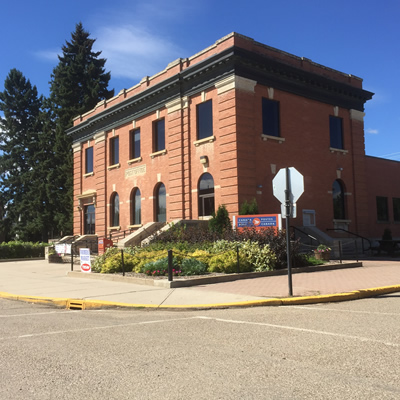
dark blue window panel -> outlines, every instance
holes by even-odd
[[[262,101],[262,112],[263,134],[266,135],[278,137],[280,136],[279,115],[279,102],[263,98]]]
[[[165,121],[166,120],[162,119],[157,121],[154,124],[154,152],[157,152],[165,149]]]
[[[88,147],[85,152],[85,172],[86,174],[94,172],[93,171],[93,147]]]
[[[330,147],[338,149],[344,149],[343,139],[342,122],[342,118],[331,116],[330,117]]]
[[[203,139],[209,137],[213,135],[213,122],[212,105],[212,101],[210,100],[205,102],[198,105],[197,108],[197,140]]]

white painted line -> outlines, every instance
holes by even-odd
[[[185,318],[180,318],[159,320],[147,321],[135,322],[126,324],[122,324],[108,325],[95,327],[76,329],[57,331],[46,332],[29,334],[23,335],[4,337],[0,337],[0,341],[7,340],[11,340],[27,338],[62,334],[71,333],[100,330],[105,329],[109,329],[139,325],[153,324],[157,323],[181,321],[188,320],[196,318],[197,317],[189,317]]]
[[[399,316],[400,318],[400,313],[394,313],[376,312],[366,311],[358,310],[360,311],[354,310],[347,310],[341,309],[327,308],[323,307],[323,303],[319,306],[308,306],[310,307],[304,306],[286,306],[289,308],[293,308],[310,310],[315,311],[327,311],[342,312],[360,314],[382,315],[395,316]]]
[[[269,327],[273,328],[290,330],[315,334],[328,335],[326,336],[338,337],[348,339],[357,340],[363,342],[369,342],[381,344],[388,346],[395,347],[400,347],[399,343],[384,342],[384,341],[372,339],[364,337],[348,335],[330,332],[294,327],[291,326],[279,325],[247,321],[234,320],[230,320],[203,316],[193,317],[195,318],[202,319],[213,320],[221,322],[237,324],[243,324],[261,326]]]
[[[34,316],[41,315],[60,314],[64,314],[70,312],[78,312],[82,310],[68,310],[66,311],[56,311],[41,313],[35,313],[19,314],[1,315],[0,314],[0,318],[19,317]]]

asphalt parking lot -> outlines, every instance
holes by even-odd
[[[395,294],[348,302],[295,306],[238,309],[185,311],[133,310],[122,309],[73,311],[0,299],[0,349],[2,356],[0,398],[9,399],[209,399],[331,399],[396,399],[400,397],[400,294]]]

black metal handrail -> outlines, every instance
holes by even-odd
[[[362,239],[362,251],[363,253],[371,249],[372,245],[371,246],[371,242],[369,239],[358,234],[347,230],[342,228],[328,228],[325,230],[330,231],[342,231],[354,236],[358,237],[358,238]],[[368,247],[369,248],[365,249],[364,245],[364,241],[365,239],[368,243]]]
[[[119,231],[110,232],[109,237],[110,240],[117,241],[124,238],[131,233],[132,233],[133,229],[127,229],[129,230]]]
[[[298,231],[305,235],[309,238],[310,238],[310,243],[312,246],[312,242],[313,240],[317,242],[317,245],[321,244],[320,243],[320,241],[316,238],[312,236],[306,232],[302,230],[297,227],[293,226],[289,227],[293,229],[294,237],[295,239],[296,237],[296,236],[295,232]]]

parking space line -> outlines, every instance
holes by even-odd
[[[20,335],[4,337],[0,337],[0,341],[17,339],[21,339],[35,337],[54,335],[64,334],[69,333],[73,333],[98,330],[125,327],[140,325],[153,324],[167,322],[172,322],[188,320],[196,318],[197,317],[188,317],[184,318],[166,319],[161,320],[157,320],[134,322],[125,324],[121,324],[107,325],[87,328],[71,329],[67,330],[53,331]]]
[[[72,310],[67,310],[65,311],[55,311],[39,313],[34,313],[20,314],[0,315],[0,318],[19,317],[33,316],[42,315],[58,314],[73,313],[78,312],[80,311]]]
[[[290,330],[300,332],[315,334],[323,335],[341,338],[356,340],[363,342],[368,342],[380,344],[393,347],[400,347],[400,343],[393,343],[359,336],[347,335],[338,333],[323,331],[301,328],[294,327],[290,326],[265,323],[248,321],[234,320],[225,319],[210,317],[203,316],[199,316],[195,318],[210,320],[227,323],[248,325],[263,326],[272,328]]]

